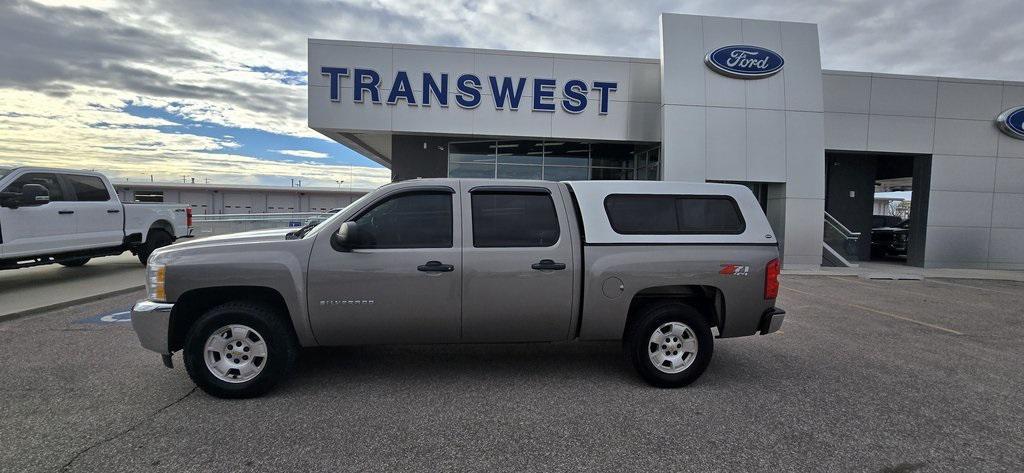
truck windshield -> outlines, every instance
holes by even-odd
[[[0,168],[0,180],[12,171],[12,169],[4,168]]]

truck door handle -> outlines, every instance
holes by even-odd
[[[557,263],[550,259],[543,259],[537,263],[532,264],[531,268],[535,270],[563,270],[566,268],[566,264],[562,263]]]
[[[120,213],[120,210],[118,209],[109,209],[108,208],[107,213],[113,214]]]
[[[426,264],[418,266],[417,269],[418,271],[431,272],[450,272],[454,270],[454,265],[448,264],[443,264],[438,261],[428,261]]]
[[[74,214],[74,210],[61,210],[57,212],[59,213],[57,214],[64,215]]]

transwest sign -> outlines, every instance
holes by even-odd
[[[398,71],[387,85],[378,72],[367,68],[321,67],[321,74],[328,78],[330,85],[330,101],[342,102],[342,88],[351,87],[352,101],[356,103],[370,102],[378,104],[396,105],[403,102],[408,106],[449,106],[449,90],[454,89],[454,101],[457,106],[466,109],[474,109],[487,100],[492,101],[495,108],[501,110],[517,110],[523,105],[535,112],[554,112],[557,106],[571,114],[583,113],[589,105],[588,91],[597,91],[598,113],[602,115],[608,114],[610,97],[617,89],[617,82],[601,81],[586,82],[578,79],[572,79],[559,83],[556,79],[540,78],[481,76],[465,73],[454,76],[447,73],[433,74],[429,72],[423,72],[419,94],[414,88],[406,71]],[[484,97],[484,91],[490,93],[490,100]],[[524,97],[528,103],[523,104]]]

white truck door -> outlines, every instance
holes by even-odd
[[[73,243],[76,231],[76,221],[74,213],[66,199],[66,195],[60,181],[54,173],[29,172],[19,176],[3,190],[11,192],[20,192],[21,187],[26,184],[40,184],[47,188],[50,198],[50,203],[32,207],[21,207],[14,209],[4,207],[0,208],[0,231],[4,258],[17,257],[27,257],[57,253],[68,249]]]
[[[118,246],[123,243],[124,231],[123,209],[115,193],[111,192],[105,180],[98,176],[68,173],[60,175],[72,192],[72,200],[66,204],[75,212],[74,216],[77,221],[77,247],[81,249]]]

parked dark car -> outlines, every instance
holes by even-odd
[[[909,239],[909,219],[904,220],[896,216],[874,215],[872,219],[871,242],[871,257],[878,258],[893,256],[906,256]]]

